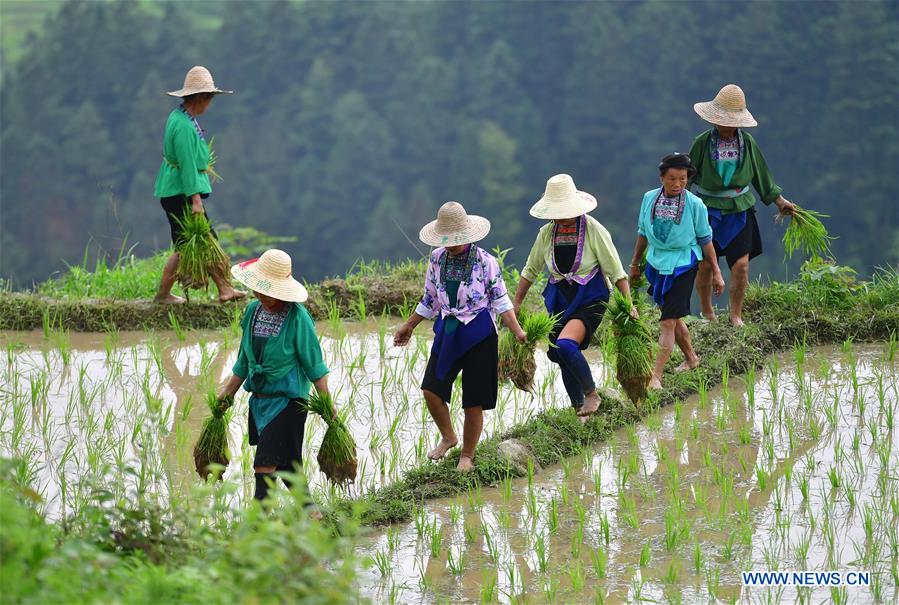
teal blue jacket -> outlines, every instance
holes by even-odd
[[[658,188],[645,193],[640,210],[638,222],[638,233],[648,239],[647,261],[662,275],[671,275],[677,267],[691,264],[691,252],[696,255],[697,260],[702,260],[703,254],[697,239],[711,237],[712,232],[708,219],[708,210],[701,199],[689,191],[685,192],[685,207],[680,223],[673,224],[665,242],[660,241],[655,235],[652,226],[652,207],[662,188]]]

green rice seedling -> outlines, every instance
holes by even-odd
[[[215,471],[215,479],[221,479],[221,473],[209,467],[211,463],[226,468],[229,462],[228,443],[228,425],[232,416],[233,398],[218,398],[214,392],[208,392],[206,399],[210,414],[204,421],[199,438],[194,447],[193,456],[197,473],[205,480]]]
[[[548,564],[548,546],[543,532],[539,532],[534,541],[534,549],[537,565],[537,571],[542,574],[547,572]]]
[[[488,558],[494,563],[494,565],[498,564],[499,558],[499,549],[492,535],[492,529],[484,522],[482,522],[482,533],[484,537]]]
[[[568,574],[572,590],[576,593],[582,592],[585,583],[586,575],[583,565],[580,559],[578,558],[573,563],[568,566]]]
[[[670,562],[666,572],[662,579],[669,584],[677,584],[679,580],[679,574],[678,567],[675,561]]]
[[[559,586],[559,580],[554,577],[549,577],[544,580],[543,585],[543,593],[547,603],[551,604],[556,602]]]
[[[547,506],[548,518],[548,528],[551,533],[557,533],[559,526],[559,507],[558,502],[553,496]]]
[[[610,524],[607,512],[604,511],[600,519],[600,529],[604,544],[607,546],[610,544]]]
[[[386,578],[390,573],[392,569],[392,562],[387,554],[379,550],[374,554],[373,561],[382,578]]]
[[[498,372],[500,380],[510,380],[518,389],[534,394],[534,378],[536,370],[536,363],[534,357],[537,345],[547,340],[559,316],[551,316],[545,313],[529,313],[521,312],[519,319],[523,330],[527,336],[527,340],[524,344],[519,342],[510,331],[504,329],[499,340],[499,359]]]
[[[169,310],[168,315],[169,323],[172,329],[175,333],[178,340],[183,342],[185,339],[185,333],[181,326],[179,321],[177,317],[173,311]]]
[[[211,226],[208,220],[201,214],[190,212],[176,219],[182,232],[182,238],[176,243],[175,252],[180,256],[176,274],[179,282],[186,289],[207,290],[211,276],[227,276],[229,269],[229,259],[212,233]]]
[[[476,526],[468,524],[463,524],[463,532],[466,545],[467,544],[472,544],[476,541],[478,534]]]
[[[356,444],[350,433],[346,423],[345,415],[348,411],[344,410],[335,416],[333,403],[330,396],[315,392],[305,405],[307,410],[319,415],[327,425],[327,429],[323,437],[317,458],[321,471],[333,482],[338,484],[355,481],[357,474]]]
[[[595,574],[598,579],[602,579],[606,577],[608,562],[608,552],[601,544],[594,549],[590,549],[590,554],[592,567]]]
[[[640,300],[630,298],[615,290],[608,301],[606,314],[611,324],[615,347],[616,377],[627,395],[635,404],[645,398],[647,393],[646,389],[652,372],[653,356],[653,345],[651,331],[649,327],[646,310],[636,319],[631,316],[633,308],[641,306]]]
[[[720,589],[720,569],[716,566],[713,568],[710,564],[706,569],[705,575],[706,579],[706,589],[711,600],[716,600]]]
[[[508,509],[504,508],[498,512],[497,516],[499,527],[504,530],[509,530],[511,527],[511,514]]]
[[[804,209],[797,205],[783,237],[785,253],[785,258],[792,258],[793,254],[798,251],[808,258],[832,258],[830,244],[835,238],[830,235],[820,219],[830,216],[813,210]],[[779,219],[784,215],[778,215]]]
[[[482,583],[480,589],[480,599],[481,603],[492,603],[496,601],[498,594],[497,585],[498,581],[498,577],[495,570],[485,569],[482,573]]]
[[[646,567],[650,563],[651,557],[651,549],[649,543],[645,543],[642,547],[640,552],[639,563],[640,567]]]
[[[431,522],[427,524],[426,529],[431,558],[437,558],[441,552],[443,537],[439,529],[436,515]]]
[[[464,546],[460,546],[455,555],[452,549],[448,549],[447,554],[447,565],[452,574],[460,577],[464,571],[465,555],[465,551]]]

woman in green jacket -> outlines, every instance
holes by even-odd
[[[159,197],[169,223],[173,245],[177,245],[181,237],[180,220],[190,212],[206,215],[203,200],[209,196],[212,190],[209,175],[210,150],[196,117],[205,112],[216,94],[232,94],[216,87],[210,73],[205,67],[195,66],[188,71],[182,89],[166,94],[183,99],[182,103],[170,113],[166,126],[163,145],[163,159],[155,185],[155,196]],[[176,279],[176,272],[179,260],[178,253],[173,253],[165,264],[159,289],[154,301],[162,303],[183,303],[184,299],[170,294]],[[224,302],[245,298],[246,294],[234,289],[230,284],[227,276],[214,272],[211,276],[219,291],[219,301]]]
[[[221,392],[220,398],[233,397],[241,385],[250,393],[248,422],[249,444],[257,446],[253,465],[256,482],[255,498],[262,500],[266,497],[273,474],[277,471],[298,472],[302,467],[302,447],[307,413],[301,404],[309,397],[310,386],[314,385],[318,393],[328,395],[327,375],[329,371],[324,359],[311,316],[302,304],[308,297],[306,289],[292,277],[291,259],[284,251],[267,250],[261,257],[232,266],[231,272],[235,279],[252,290],[258,300],[249,304],[242,319],[242,336],[238,355],[229,380]]]
[[[722,88],[713,101],[696,103],[693,108],[699,116],[714,126],[695,138],[689,155],[696,172],[692,180],[693,192],[702,199],[709,211],[709,221],[713,231],[713,246],[718,257],[725,256],[731,271],[729,296],[730,300],[730,321],[736,327],[742,326],[742,307],[748,280],[749,261],[762,253],[762,244],[754,208],[756,200],[750,188],[754,188],[766,205],[775,204],[781,214],[790,215],[794,212],[794,205],[781,195],[782,189],[775,183],[762,153],[753,137],[742,128],[755,127],[757,123],[747,108],[744,93],[737,85],[729,84]],[[700,298],[702,316],[713,321],[716,315],[711,300],[713,269],[709,262],[701,262],[696,282]]]

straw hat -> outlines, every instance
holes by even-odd
[[[179,90],[165,93],[175,97],[183,97],[194,94],[201,93],[226,94],[231,94],[234,92],[219,89],[215,85],[211,74],[208,69],[202,66],[193,66],[187,73],[185,77],[183,87]]]
[[[694,104],[694,110],[702,119],[715,125],[730,127],[757,127],[757,122],[747,108],[744,92],[738,85],[728,84],[719,91],[714,100]]]
[[[590,194],[582,191],[578,191],[571,176],[563,173],[550,178],[547,182],[543,197],[531,207],[530,214],[536,218],[545,219],[566,219],[578,217],[596,208],[597,204],[596,198]]]
[[[231,267],[231,274],[239,282],[252,290],[282,301],[302,303],[308,299],[308,292],[304,286],[291,277],[292,265],[290,256],[281,250],[271,249],[262,254],[259,258],[246,261]]]
[[[420,230],[419,237],[421,241],[430,246],[438,247],[443,246],[456,246],[476,242],[484,238],[490,231],[490,221],[483,217],[467,214],[463,206],[459,202],[451,201],[442,205],[438,212],[437,219],[427,224]]]

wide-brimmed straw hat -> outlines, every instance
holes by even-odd
[[[738,85],[728,84],[721,89],[713,100],[694,104],[694,110],[702,119],[714,125],[729,127],[757,127],[757,122],[747,108],[744,92]]]
[[[439,209],[436,220],[430,222],[421,229],[419,235],[420,240],[426,244],[434,247],[462,245],[479,241],[485,237],[490,231],[490,221],[483,217],[467,214],[463,206],[459,202],[452,201],[444,204]]]
[[[183,87],[179,90],[168,92],[166,94],[176,97],[183,97],[194,94],[202,93],[225,94],[233,94],[233,91],[222,90],[216,87],[211,74],[208,69],[202,66],[193,66],[187,73],[185,77]]]
[[[530,209],[530,214],[537,218],[550,220],[575,218],[593,210],[597,205],[596,198],[591,194],[577,190],[572,177],[566,174],[559,174],[550,178],[547,182],[544,194]]]
[[[259,258],[249,260],[235,265],[231,267],[231,273],[234,279],[252,290],[282,301],[302,303],[308,299],[308,293],[305,287],[292,277],[292,262],[289,254],[277,249],[270,249],[262,254]]]

